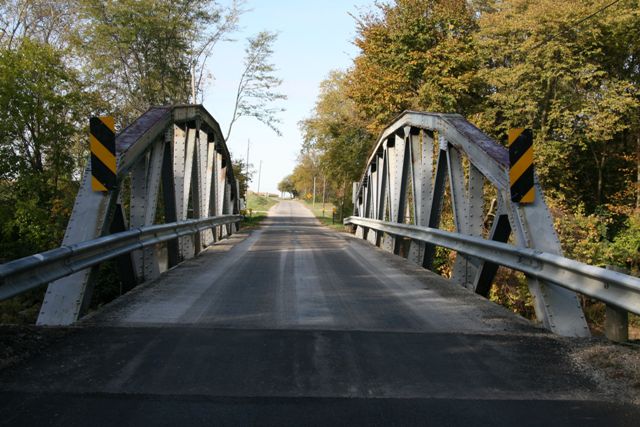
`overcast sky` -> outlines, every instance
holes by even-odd
[[[242,118],[235,123],[228,145],[233,158],[246,158],[247,140],[251,141],[249,160],[255,170],[254,181],[249,185],[252,190],[257,190],[259,165],[262,159],[260,191],[277,192],[277,182],[293,171],[302,139],[297,123],[307,117],[315,105],[319,84],[334,69],[347,69],[358,52],[352,42],[355,35],[355,23],[349,13],[358,14],[358,10],[371,8],[374,0],[249,0],[247,6],[252,10],[241,17],[241,32],[235,35],[237,42],[220,44],[210,60],[209,67],[215,78],[205,90],[204,105],[218,121],[225,133],[232,115],[237,84],[243,68],[243,58],[246,38],[262,30],[277,31],[279,36],[274,48],[273,62],[279,70],[278,74],[284,81],[281,90],[289,98],[281,104],[287,111],[281,114],[283,135],[279,137],[266,126],[251,118]],[[222,0],[220,4],[229,4],[231,0]]]

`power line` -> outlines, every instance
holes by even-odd
[[[573,23],[570,27],[575,27],[580,25],[590,19],[601,13],[611,7],[620,2],[622,0],[614,0],[587,16]],[[567,32],[569,30],[564,30],[551,36],[535,45],[532,49],[536,49],[544,44],[549,42],[553,40],[559,36]]]
[[[616,0],[604,6],[590,15],[574,23],[575,26],[579,25],[595,16],[616,4],[620,2],[622,0]]]

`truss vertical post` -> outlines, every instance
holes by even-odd
[[[411,139],[410,143],[411,147],[410,154],[413,202],[414,210],[414,224],[421,226],[427,226],[431,204],[433,171],[433,133],[426,131],[421,131],[419,128],[411,127],[409,133]],[[408,259],[417,264],[421,264],[425,253],[425,243],[411,240]]]
[[[184,164],[184,178],[182,192],[182,217],[179,219],[183,220],[194,217],[193,210],[190,213],[189,208],[194,209],[195,205],[193,182],[198,180],[194,178],[194,173],[196,134],[193,124],[187,124],[186,133],[186,140]],[[186,236],[181,238],[182,255],[184,259],[192,258],[195,254],[194,236]]]
[[[173,127],[166,135],[165,152],[162,165],[162,178],[164,213],[166,222],[176,222],[178,218],[178,207],[175,188],[176,180],[174,172],[174,166],[175,162],[174,157],[176,152],[175,143],[175,130]],[[167,267],[170,268],[176,265],[180,262],[180,251],[178,239],[167,241]]]
[[[225,205],[227,188],[226,183],[227,165],[225,160],[221,154],[218,154],[218,178],[217,194],[218,198],[217,205],[217,215],[222,215],[225,211]],[[221,226],[219,229],[219,237],[223,238],[227,236],[227,227]]]
[[[135,268],[131,254],[125,254],[115,258],[116,267],[121,284],[122,284],[121,293],[125,293],[134,288],[138,283]],[[120,202],[118,202],[115,208],[109,231],[111,233],[121,232],[129,229],[124,210]]]
[[[590,333],[577,295],[571,291],[549,283],[544,282],[536,278],[528,276],[527,283],[532,295],[537,318],[541,321],[545,327],[558,334],[568,336],[589,336]],[[544,198],[537,177],[535,177],[535,200],[533,204],[523,205],[505,203],[509,216],[510,224],[516,238],[517,244],[524,247],[535,248],[542,251],[554,254],[561,254],[560,243],[554,228],[552,217],[544,205]],[[508,200],[510,196],[507,189],[502,192],[502,197]]]
[[[465,176],[460,152],[455,147],[449,147],[448,153],[449,165],[449,175],[452,205],[457,233],[481,236],[482,226],[483,188],[483,176],[470,162],[469,166],[467,183],[465,183]],[[480,260],[458,253],[454,263],[452,280],[456,283],[471,289]]]
[[[400,198],[400,181],[402,160],[401,158],[404,152],[404,143],[403,139],[394,134],[388,137],[386,142],[387,160],[387,201],[388,221],[394,222],[398,221]],[[394,253],[395,247],[395,237],[387,233],[383,233],[383,241],[381,247],[388,252]]]
[[[474,281],[473,288],[475,292],[485,297],[488,297],[491,287],[499,266],[494,263],[483,261],[480,265]],[[509,222],[508,215],[504,213],[499,213],[495,216],[489,236],[491,240],[504,243],[508,241],[511,230]]]
[[[63,240],[63,245],[68,245],[93,239],[100,236],[108,230],[109,218],[117,196],[117,189],[110,192],[93,192],[91,186],[91,167],[89,163],[84,174],[79,192],[76,198],[70,219]],[[37,325],[68,325],[76,321],[88,306],[91,299],[91,274],[94,269],[86,269],[53,282],[47,288],[37,321]]]
[[[439,228],[444,198],[445,184],[446,184],[448,156],[447,149],[447,143],[443,136],[439,136],[439,145],[440,147],[438,156],[431,200],[431,208],[429,214],[429,218],[428,227],[433,228]],[[435,252],[435,246],[426,243],[422,266],[428,269],[432,269]]]
[[[148,168],[146,176],[147,181],[145,198],[144,225],[153,225],[155,221],[159,195],[161,178],[163,167],[163,163],[165,152],[165,142],[163,137],[153,144],[149,157]],[[144,281],[151,280],[157,278],[160,274],[159,252],[157,246],[143,248]]]
[[[203,159],[202,192],[202,208],[201,212],[204,218],[212,215],[211,210],[212,191],[213,164],[214,145],[206,132],[199,130],[201,154]],[[211,230],[207,229],[201,233],[202,235],[202,244],[205,246],[209,246],[213,241],[213,234]]]

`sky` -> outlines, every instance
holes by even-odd
[[[373,0],[248,0],[246,8],[251,9],[240,18],[240,31],[232,36],[238,41],[218,44],[207,66],[215,78],[205,87],[203,104],[219,123],[225,134],[232,116],[237,85],[243,68],[243,59],[246,38],[263,30],[276,31],[279,35],[274,47],[274,54],[272,60],[278,70],[276,75],[284,81],[279,90],[289,98],[280,104],[287,110],[280,114],[282,136],[279,136],[266,126],[252,118],[242,117],[235,123],[227,144],[233,159],[240,158],[246,160],[248,139],[250,143],[249,159],[255,173],[249,188],[254,191],[258,190],[258,174],[262,160],[259,192],[278,193],[277,185],[284,177],[292,172],[301,146],[302,136],[297,123],[310,116],[316,101],[320,82],[326,78],[331,70],[348,68],[359,51],[352,43],[355,36],[356,23],[349,13],[357,15],[359,10],[368,10],[373,6]],[[229,5],[232,0],[220,0],[221,5]]]

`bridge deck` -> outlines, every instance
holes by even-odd
[[[568,340],[551,336],[514,315],[399,258],[392,257],[362,241],[321,227],[306,209],[293,202],[282,202],[273,209],[264,227],[230,239],[104,308],[47,351],[0,375],[0,423],[63,425],[331,425],[543,425],[636,425],[639,409],[607,400],[595,390],[595,386],[568,362]]]
[[[87,321],[93,324],[139,326],[153,324],[187,324],[239,328],[373,330],[440,332],[488,332],[503,331],[540,332],[528,323],[502,308],[451,284],[435,274],[374,248],[367,242],[321,227],[309,211],[297,202],[284,201],[273,208],[263,228],[225,241],[200,256],[171,271],[156,282],[140,288]]]

